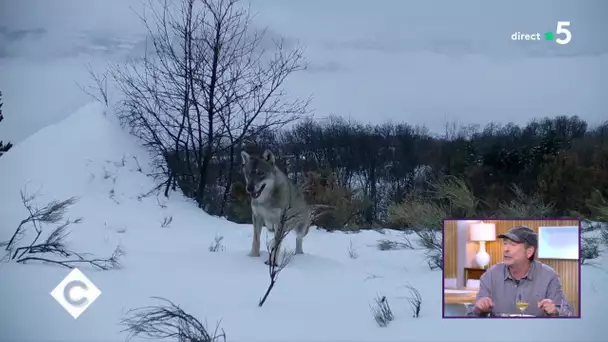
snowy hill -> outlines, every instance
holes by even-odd
[[[0,241],[8,240],[27,213],[20,200],[20,192],[26,185],[29,193],[39,193],[35,200],[40,206],[54,199],[63,200],[76,195],[80,200],[69,209],[67,218],[83,217],[83,222],[72,226],[68,241],[70,249],[107,257],[119,244],[126,253],[122,258],[123,269],[100,271],[84,265],[81,269],[103,293],[82,316],[75,320],[48,294],[69,273],[68,269],[53,265],[0,263],[0,341],[123,341],[127,335],[118,324],[128,309],[155,304],[152,296],[167,298],[213,327],[220,319],[229,341],[488,341],[513,341],[516,337],[511,332],[521,328],[526,340],[549,341],[602,340],[596,330],[606,317],[601,313],[608,303],[605,291],[608,278],[604,260],[596,260],[605,268],[583,267],[581,320],[445,320],[441,318],[441,271],[429,271],[422,251],[379,251],[375,241],[397,235],[389,231],[386,236],[370,231],[354,234],[332,233],[312,229],[304,242],[305,255],[296,256],[282,273],[266,304],[261,308],[256,305],[268,286],[268,270],[263,258],[247,257],[250,246],[251,226],[235,224],[207,215],[182,196],[174,193],[169,200],[154,196],[141,197],[156,185],[147,175],[147,156],[134,139],[122,131],[111,114],[98,104],[89,104],[61,122],[43,129],[17,145],[0,159],[0,192],[3,204],[0,208]],[[387,296],[396,319],[385,328],[378,327],[368,307],[377,294]],[[404,286],[408,283],[418,289],[423,299],[421,317],[413,318],[406,297],[410,295]],[[209,246],[221,235],[223,250],[211,253]],[[295,248],[295,238],[290,235],[284,247]],[[350,258],[348,251],[350,245],[358,252],[358,258]]]

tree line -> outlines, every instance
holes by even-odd
[[[289,128],[258,135],[242,148],[259,153],[266,148],[272,149],[278,157],[281,167],[294,182],[303,184],[310,202],[332,205],[335,209],[326,223],[328,228],[341,229],[348,225],[369,227],[390,224],[390,207],[413,197],[426,196],[442,184],[445,191],[452,191],[455,202],[467,199],[474,202],[473,207],[459,213],[453,204],[447,215],[490,216],[494,215],[505,216],[531,215],[550,216],[580,216],[594,218],[596,208],[608,194],[608,123],[591,128],[581,118],[561,116],[533,121],[524,126],[491,124],[482,128],[471,126],[459,128],[449,124],[444,134],[434,134],[422,127],[414,127],[405,123],[363,124],[335,117],[323,122],[304,120]],[[208,212],[242,222],[249,221],[248,202],[240,172],[240,159],[227,155],[218,155],[209,182],[213,184],[209,189],[204,206]],[[450,194],[446,193],[437,200],[449,199]],[[229,191],[230,197],[218,196]]]

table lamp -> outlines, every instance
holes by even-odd
[[[482,223],[474,223],[470,224],[470,240],[473,241],[479,242],[480,246],[479,250],[475,257],[476,262],[481,268],[485,268],[490,262],[490,255],[486,252],[485,245],[486,241],[494,241],[496,238],[496,228],[495,224],[491,223]]]

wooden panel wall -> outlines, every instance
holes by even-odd
[[[545,259],[537,259],[541,262],[551,267],[559,274],[566,297],[573,308],[576,314],[578,314],[579,306],[578,300],[579,294],[579,260]],[[445,220],[445,226],[444,237],[445,241],[444,260],[444,271],[445,277],[456,278],[457,270],[457,220]],[[543,226],[578,226],[579,222],[576,220],[484,220],[485,223],[496,223],[496,235],[504,233],[513,227],[521,225],[525,225],[538,233],[538,227]],[[496,239],[498,240],[486,243],[486,249],[491,258],[491,265],[502,262],[503,256],[503,250],[502,239]]]
[[[457,253],[458,252],[457,245],[457,220],[445,220],[444,223],[444,237],[443,235],[444,243],[443,257],[444,277],[447,278],[457,278],[457,262],[458,258]]]

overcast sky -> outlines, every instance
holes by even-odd
[[[434,130],[440,130],[446,120],[467,124],[495,122],[523,124],[538,116],[578,115],[593,124],[608,119],[608,3],[602,0],[472,1],[374,0],[252,0],[256,25],[268,26],[270,35],[285,37],[290,43],[304,45],[311,65],[309,70],[289,80],[288,89],[295,96],[313,95],[312,107],[317,117],[332,115],[348,116],[364,122],[399,121],[425,125]],[[0,89],[4,94],[5,121],[0,126],[0,139],[18,141],[47,125],[61,119],[89,100],[74,84],[87,82],[86,63],[100,67],[105,61],[120,62],[141,52],[145,33],[134,12],[142,9],[140,0],[0,0]],[[567,46],[548,41],[511,41],[514,32],[530,33],[555,31],[558,20],[571,21],[572,40]]]

